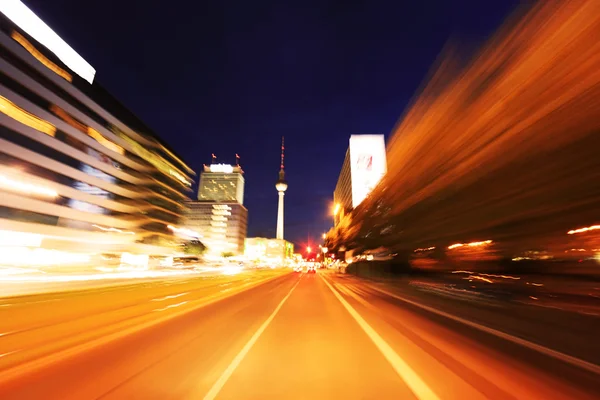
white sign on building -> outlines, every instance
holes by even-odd
[[[385,141],[384,135],[351,135],[350,140],[350,164],[352,187],[352,206],[357,207],[377,185],[387,171],[387,167]]]

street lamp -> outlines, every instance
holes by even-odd
[[[336,203],[333,210],[333,214],[334,216],[338,214],[340,212],[341,206],[339,203]]]
[[[326,233],[323,233],[322,235],[322,239],[326,239],[326,235],[327,237]]]
[[[309,253],[311,253],[312,250],[310,246],[307,246],[306,248],[306,252]]]

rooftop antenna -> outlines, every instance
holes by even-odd
[[[283,171],[284,169],[284,138],[282,135],[281,152],[281,157],[280,170]]]
[[[212,160],[211,164],[215,164],[216,162],[216,158],[217,158],[215,154],[213,152],[212,155]]]
[[[238,166],[239,168],[240,164],[240,157],[237,153],[235,154],[236,160],[236,166]]]

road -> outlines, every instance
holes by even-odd
[[[498,330],[488,328],[471,313],[468,318],[445,311],[437,296],[327,273],[305,274],[271,271],[242,273],[233,276],[176,280],[34,296],[0,300],[0,323],[0,399],[416,399],[590,399],[599,397],[600,367],[589,360],[572,356]]]

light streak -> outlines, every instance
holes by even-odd
[[[190,229],[184,228],[180,228],[170,225],[168,225],[168,229],[169,229],[175,233],[179,234],[193,238],[200,238],[201,236],[199,233]]]
[[[593,225],[593,226],[576,229],[568,231],[567,234],[571,235],[573,234],[577,234],[600,229],[600,225]]]
[[[493,242],[491,240],[488,240],[484,241],[472,242],[464,244],[462,243],[458,243],[448,246],[448,249],[451,250],[457,248],[464,247],[462,246],[474,247],[478,247],[490,244]]]
[[[5,175],[0,175],[0,187],[10,190],[32,195],[44,196],[53,198],[58,197],[58,193],[52,189],[39,185],[32,184],[12,179]]]
[[[129,231],[124,231],[120,229],[112,227],[107,228],[94,224],[92,226],[104,231],[109,232],[113,232],[120,233],[124,234],[135,235],[135,232]]]
[[[124,156],[125,152],[124,148],[114,143],[107,139],[94,129],[88,126],[87,131],[88,135],[93,138],[101,144],[108,149],[113,151]]]
[[[11,37],[16,41],[35,58],[41,63],[49,69],[69,82],[72,82],[72,76],[68,72],[61,68],[51,61],[40,52],[23,36],[19,33],[13,30]]]
[[[95,69],[61,38],[46,24],[26,6],[20,0],[2,0],[0,3],[0,11],[19,27],[24,31],[51,51],[66,65],[77,74],[87,81],[92,84],[95,74]]]
[[[43,239],[43,235],[23,232],[0,230],[0,246],[6,246],[29,247],[39,247],[41,244]],[[3,251],[5,250],[1,250],[0,253]]]
[[[48,135],[54,137],[56,133],[56,129],[52,124],[30,113],[19,107],[9,100],[2,96],[0,96],[0,111],[6,115],[23,124]]]
[[[422,252],[434,250],[437,247],[433,246],[432,247],[424,248],[418,248],[413,251],[415,252]]]
[[[61,251],[38,248],[33,249],[26,247],[4,247],[0,253],[0,264],[9,265],[34,266],[45,266],[69,264],[80,264],[89,262],[91,256],[88,254],[67,252]]]

